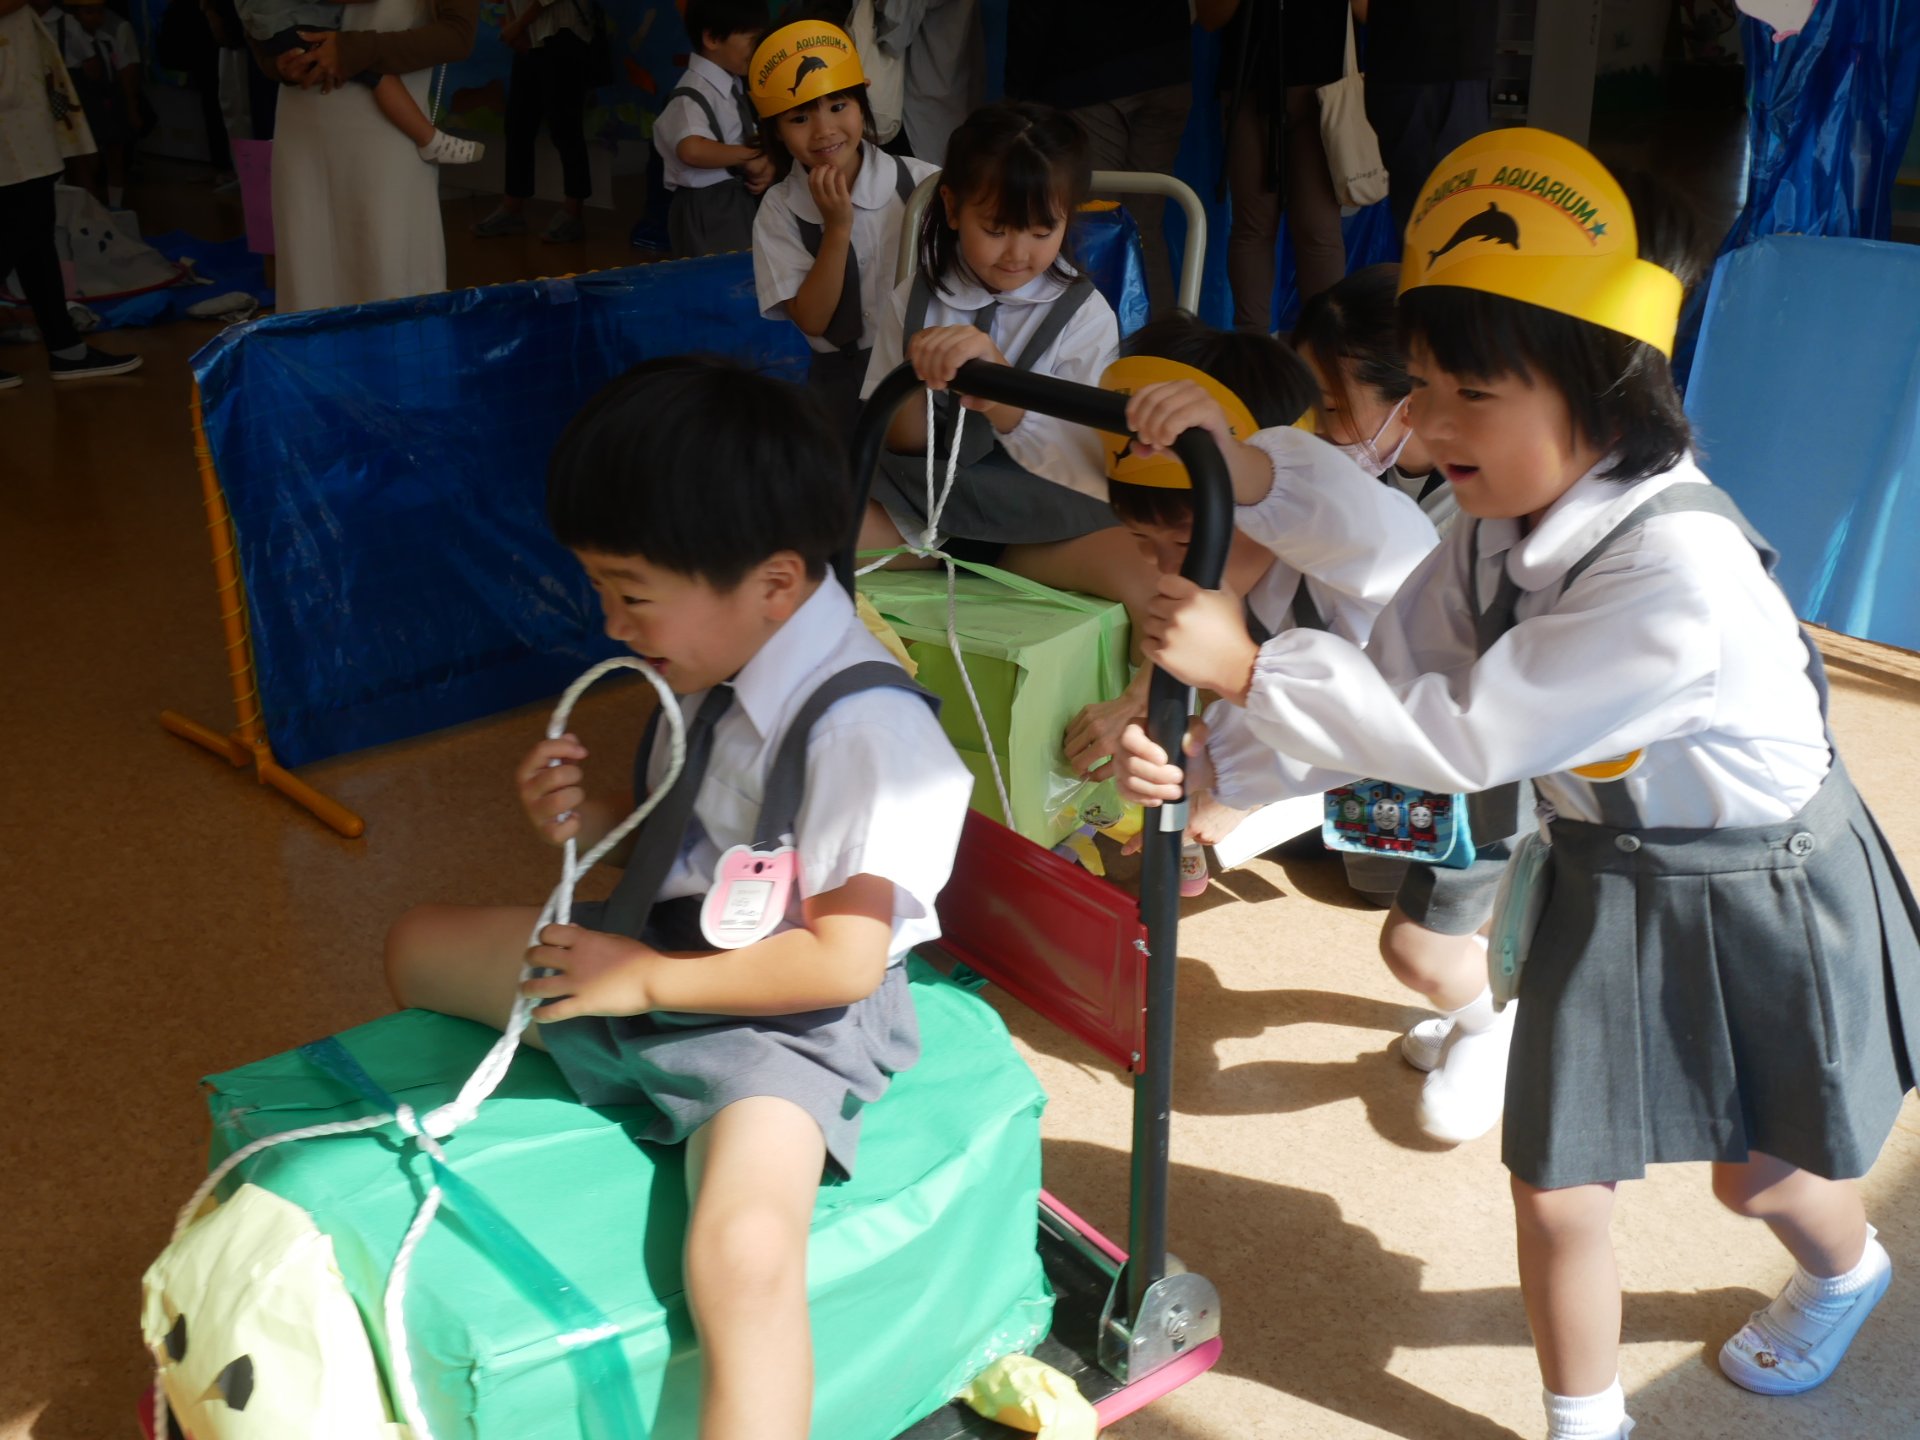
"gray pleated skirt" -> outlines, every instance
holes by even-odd
[[[1518,1178],[1544,1189],[1639,1178],[1648,1164],[1691,1161],[1743,1162],[1756,1150],[1828,1178],[1856,1178],[1871,1166],[1920,1070],[1920,912],[1894,855],[1836,758],[1833,771],[1799,816],[1780,824],[1723,830],[1625,829],[1555,820],[1548,899],[1523,972],[1507,1086],[1502,1159]]]
[[[671,192],[666,222],[674,258],[686,258],[751,249],[753,228],[759,201],[739,178],[731,177],[716,184],[697,188],[682,188]]]
[[[829,1166],[842,1177],[853,1174],[863,1108],[883,1095],[892,1076],[914,1065],[921,1053],[917,1021],[903,965],[895,964],[873,994],[851,1006],[770,1018],[658,1013],[631,1017],[583,1017],[542,1026],[541,1040],[582,1103],[596,1106],[651,1106],[659,1115],[642,1136],[658,1143],[680,1143],[732,1102],[769,1095],[793,1102],[815,1119],[824,1135]],[[648,941],[666,949],[698,949],[698,903],[666,902],[655,909],[657,923],[648,925]],[[574,906],[573,923],[592,928],[599,923],[602,905]]]
[[[1021,468],[998,443],[985,458],[960,470],[941,516],[941,533],[955,538],[998,545],[1053,543],[1116,527],[1119,522],[1109,504]],[[884,452],[870,492],[904,537],[915,538],[925,529],[927,504],[926,457]],[[936,457],[936,485],[944,479],[944,456]]]

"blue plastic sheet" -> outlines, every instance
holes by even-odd
[[[224,332],[194,358],[206,433],[236,523],[265,721],[277,758],[292,766],[441,728],[550,696],[616,647],[602,636],[598,606],[576,563],[546,532],[543,475],[561,428],[592,393],[642,359],[688,352],[721,353],[793,382],[803,381],[811,352],[793,325],[760,318],[748,253],[735,254],[262,319]],[[1075,237],[1082,256],[1129,330],[1146,318],[1136,226],[1120,211],[1085,216]]]
[[[1779,577],[1801,617],[1859,637],[1920,650],[1920,570],[1913,565],[1914,538],[1920,535],[1920,248],[1872,241],[1774,235],[1722,258],[1711,285],[1687,403],[1709,473],[1733,495],[1756,527],[1782,551]]]
[[[1768,26],[1743,15],[1740,26],[1748,78],[1749,168],[1744,206],[1720,247],[1723,256],[1768,235],[1794,234],[1885,239],[1891,234],[1894,184],[1920,96],[1920,0],[1831,0],[1816,7],[1801,33],[1776,43]],[[1673,357],[1676,377],[1688,384],[1705,300],[1703,287],[1689,296]]]
[[[603,384],[642,359],[691,351],[721,352],[796,382],[804,377],[808,351],[793,326],[760,319],[745,253],[269,318],[226,331],[194,357],[208,439],[236,521],[265,720],[278,758],[296,765],[504,710],[553,693],[614,648],[600,633],[598,607],[577,565],[546,533],[543,474],[552,447],[568,418]]]
[[[263,306],[271,306],[275,295],[266,282],[261,257],[248,253],[245,240],[207,241],[178,230],[144,237],[147,243],[171,260],[192,260],[195,273],[209,285],[177,285],[120,300],[87,302],[100,319],[102,329],[146,326],[186,318],[189,307],[214,297],[237,291],[250,295]]]

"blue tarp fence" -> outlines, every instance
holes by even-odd
[[[760,318],[748,253],[734,254],[267,318],[223,332],[193,359],[208,442],[235,521],[264,719],[277,758],[291,766],[427,732],[550,696],[615,647],[601,635],[598,606],[576,563],[546,532],[544,467],[562,428],[591,394],[642,359],[688,352],[722,353],[784,379],[803,381],[810,353],[793,325]],[[1146,317],[1137,230],[1122,211],[1086,217],[1076,237],[1082,256],[1129,329]]]
[[[1911,556],[1920,530],[1920,248],[1877,241],[1781,235],[1762,238],[1721,260],[1710,288],[1687,403],[1707,472],[1730,491],[1757,528],[1782,550],[1780,579],[1800,616],[1855,636],[1920,651],[1920,573]]]

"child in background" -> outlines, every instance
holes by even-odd
[[[667,221],[673,256],[681,258],[749,249],[752,244],[755,218],[762,193],[774,182],[774,166],[759,144],[757,118],[742,81],[768,23],[765,0],[687,0],[683,19],[694,50],[677,86],[670,92],[654,122],[653,143],[663,165],[665,186],[671,195]]]
[[[825,22],[801,22],[775,31],[755,51],[748,73],[749,90],[762,122],[777,181],[766,194],[754,223],[753,244],[756,288],[763,316],[792,320],[814,352],[808,378],[844,436],[853,434],[876,329],[895,288],[900,230],[907,199],[918,182],[938,169],[928,162],[889,155],[877,143],[864,70],[850,37]]]
[[[1118,327],[1112,308],[1063,252],[1069,224],[1091,181],[1085,138],[1072,118],[1042,105],[1005,101],[976,111],[950,137],[939,193],[921,225],[917,274],[897,286],[875,340],[864,390],[867,395],[905,359],[933,391],[942,392],[963,364],[977,359],[1093,385],[1118,352]],[[1005,405],[941,395],[931,436],[922,404],[904,403],[893,418],[862,529],[861,549],[883,549],[919,538],[927,526],[926,454],[943,481],[954,425],[963,426],[959,472],[938,526],[949,553],[988,562],[1048,585],[1123,602],[1135,620],[1152,592],[1153,574],[1107,504],[1105,470],[1097,434],[1082,427]]]
[[[341,5],[364,0],[236,0],[237,10],[250,41],[261,54],[271,57],[293,51],[305,51],[322,33],[341,30]],[[353,82],[369,87],[381,115],[416,146],[423,162],[440,165],[468,164],[482,158],[484,144],[442,132],[420,108],[399,75],[384,75],[370,70],[351,77]]]
[[[1321,387],[1320,433],[1365,470],[1415,498],[1443,538],[1459,511],[1450,489],[1406,419],[1406,402],[1412,388],[1400,339],[1397,305],[1400,266],[1386,263],[1357,270],[1304,303],[1291,338],[1295,348],[1313,369]]]
[[[113,209],[122,208],[130,154],[140,129],[141,57],[131,25],[100,2],[80,0],[45,18],[55,37],[98,146],[98,153],[70,158],[67,165],[71,180]]]
[[[1826,680],[1820,657],[1770,573],[1775,557],[1692,461],[1687,421],[1668,366],[1689,257],[1682,217],[1648,191],[1638,205],[1589,153],[1556,135],[1508,128],[1472,140],[1441,162],[1411,223],[1402,284],[1414,428],[1446,473],[1465,516],[1380,618],[1366,654],[1335,635],[1297,630],[1251,648],[1233,599],[1166,578],[1149,623],[1148,653],[1182,679],[1230,697],[1276,753],[1447,792],[1533,779],[1548,865],[1538,921],[1514,935],[1524,954],[1502,1142],[1517,1214],[1520,1279],[1544,1381],[1549,1440],[1614,1440],[1632,1429],[1617,1371],[1622,1301],[1610,1234],[1615,1187],[1655,1163],[1710,1161],[1714,1196],[1737,1214],[1764,1220],[1797,1263],[1787,1287],[1721,1347],[1721,1370],[1760,1395],[1796,1395],[1827,1381],[1891,1281],[1891,1266],[1851,1181],[1871,1167],[1920,1071],[1920,910],[1887,842],[1848,779],[1825,726]],[[1128,418],[1145,445],[1167,444],[1191,423],[1223,424],[1199,387],[1162,386],[1135,394]],[[1182,770],[1135,728],[1125,738],[1124,789],[1147,805],[1177,796]]]
[[[1191,317],[1178,315],[1150,323],[1127,340],[1127,355],[1108,369],[1101,386],[1125,392],[1179,377],[1199,383],[1224,406],[1234,438],[1268,454],[1274,475],[1260,506],[1239,509],[1222,588],[1243,597],[1247,631],[1258,643],[1297,625],[1330,630],[1363,645],[1376,616],[1436,542],[1431,527],[1407,499],[1377,485],[1319,440],[1291,426],[1314,406],[1319,391],[1312,373],[1285,343],[1264,334],[1213,330]],[[1109,436],[1109,503],[1150,557],[1157,574],[1177,574],[1185,560],[1194,515],[1184,467],[1170,454],[1142,455]],[[1199,845],[1224,838],[1247,812],[1273,800],[1271,751],[1243,743],[1250,767],[1223,758],[1215,767],[1216,786],[1194,796],[1187,835]],[[1116,752],[1115,736],[1102,732],[1096,707],[1088,707],[1069,730],[1064,748],[1075,773],[1107,773],[1100,761]],[[1206,714],[1222,756],[1231,754],[1238,725],[1224,703],[1215,703]],[[1126,695],[1133,718],[1144,714],[1150,668],[1143,666]]]
[[[645,1139],[687,1143],[691,1206],[684,1275],[703,1360],[700,1434],[707,1440],[805,1440],[813,1390],[805,1254],[821,1175],[853,1172],[862,1110],[919,1057],[919,1039],[902,963],[908,950],[939,935],[934,903],[949,874],[973,783],[922,694],[863,625],[827,566],[850,532],[853,506],[841,447],[815,406],[792,387],[721,361],[676,358],[643,363],[590,401],[562,436],[548,472],[549,521],[594,581],[610,635],[656,667],[683,702],[688,734],[685,771],[632,841],[612,900],[573,907],[573,924],[548,926],[527,951],[533,907],[416,907],[388,936],[388,976],[397,1002],[502,1026],[519,993],[545,1000],[526,1041],[549,1051],[583,1104],[644,1106],[657,1113]],[[535,745],[516,772],[520,804],[545,843],[593,845],[630,811],[621,759],[605,789],[587,787],[585,747],[573,735]],[[760,935],[714,936],[701,906],[733,846],[792,844],[792,893],[762,906]],[[670,746],[653,726],[634,767],[649,787],[661,783]],[[800,727],[808,733],[802,777],[783,770],[783,738]],[[788,816],[763,817],[761,804],[794,780],[801,785]]]

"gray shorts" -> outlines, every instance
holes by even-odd
[[[1469,935],[1479,930],[1491,916],[1497,889],[1511,853],[1511,841],[1500,841],[1480,848],[1471,867],[1455,869],[1383,855],[1348,853],[1342,855],[1349,885],[1357,893],[1380,907],[1396,906],[1411,919],[1430,930],[1447,935]]]

